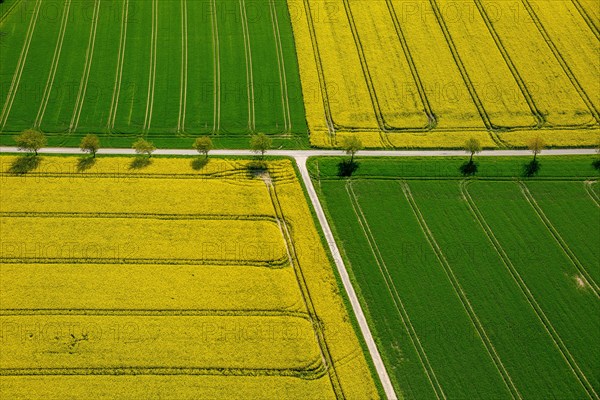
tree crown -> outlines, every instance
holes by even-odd
[[[534,155],[541,153],[541,152],[545,147],[545,143],[543,139],[539,136],[535,136],[528,141],[528,149],[533,152]]]
[[[272,147],[272,140],[268,136],[263,133],[260,133],[252,136],[250,143],[251,148],[254,152],[263,154]]]
[[[35,130],[30,129],[23,132],[15,137],[15,141],[19,149],[33,152],[37,153],[38,150],[46,145],[47,142],[46,137],[42,132]]]
[[[213,149],[213,144],[211,138],[208,136],[203,136],[196,138],[193,147],[196,150],[200,153],[202,153],[206,154],[211,150]]]
[[[80,143],[80,149],[85,152],[90,152],[88,153],[94,154],[97,152],[100,147],[100,141],[97,135],[89,134],[82,138],[82,139]]]
[[[465,142],[465,146],[464,147],[467,152],[473,155],[478,153],[482,151],[482,148],[480,142],[475,138],[470,138]]]
[[[133,143],[132,148],[139,154],[144,154],[151,155],[156,149],[156,147],[151,143],[141,138],[139,139]]]
[[[343,140],[342,145],[343,150],[349,155],[353,155],[357,153],[359,151],[363,149],[363,145],[360,139],[355,135],[348,137]]]

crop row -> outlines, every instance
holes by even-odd
[[[430,131],[447,134],[457,129],[487,131],[496,145],[503,145],[502,132],[506,130],[557,130],[598,129],[597,81],[583,65],[589,65],[593,71],[599,67],[592,47],[597,41],[588,37],[592,33],[572,4],[563,2],[559,13],[546,3],[524,1],[497,4],[481,0],[454,2],[439,0],[412,2],[401,0],[380,0],[369,3],[353,0],[336,0],[323,6],[319,3],[303,0],[304,17],[293,21],[298,41],[303,79],[311,82],[305,89],[320,87],[320,95],[313,90],[305,101],[314,144],[324,145],[318,135],[327,132],[335,144],[335,133],[359,132],[370,145],[373,139],[388,148],[406,139],[382,133],[405,132],[413,134]],[[576,52],[571,37],[585,42],[585,52]],[[301,53],[313,51],[315,67]],[[555,15],[569,15],[571,24],[565,24]],[[448,11],[457,8],[461,18]],[[325,125],[319,122],[324,113],[327,121]],[[297,0],[292,8],[299,8]],[[310,42],[312,47],[301,42]]]
[[[499,398],[596,397],[600,386],[596,374],[600,350],[593,337],[600,327],[597,266],[600,261],[598,230],[591,227],[600,210],[579,182],[531,182],[521,187],[513,182],[478,181],[468,185],[452,180],[417,180],[403,182],[388,180],[363,180],[346,183],[339,181],[322,181],[321,185],[328,211],[357,285],[388,366],[398,365],[397,359],[402,359],[401,367],[393,370],[392,378],[398,390],[410,398],[435,397],[494,397]],[[560,200],[570,198],[568,207]],[[581,230],[589,233],[583,240]]]
[[[32,127],[60,135],[87,132],[121,135],[145,133],[152,136],[176,139],[199,133],[235,135],[258,131],[283,135],[305,131],[302,101],[288,13],[284,3],[272,1],[205,0],[164,3],[157,1],[138,2],[126,0],[84,2],[77,0],[54,2],[36,0],[32,2],[17,1],[3,13],[2,29],[10,33],[3,51],[6,61],[1,67],[0,104],[0,130],[11,133]]]

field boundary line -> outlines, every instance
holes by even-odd
[[[524,182],[519,181],[519,186],[524,197],[533,209],[548,231],[553,237],[557,243],[561,248],[562,252],[566,255],[582,276],[585,283],[589,286],[596,297],[600,300],[600,293],[599,295],[600,288],[598,285],[590,275],[585,267],[580,261],[562,237],[559,232],[554,226],[534,197]]]
[[[248,100],[248,128],[249,132],[256,132],[255,121],[255,104],[254,79],[252,53],[248,23],[246,11],[246,5],[245,0],[239,0],[240,14],[241,18],[242,30],[244,40],[246,75],[246,84]]]
[[[106,264],[111,265],[117,264],[128,265],[172,265],[170,266],[183,265],[215,266],[224,267],[222,266],[236,267],[240,266],[249,267],[273,269],[283,269],[289,267],[289,262],[288,258],[284,256],[278,259],[264,260],[251,260],[204,258],[134,258],[116,257],[80,257],[82,258],[73,257],[0,257],[0,262],[7,264],[42,264],[46,265],[59,264],[95,264],[102,265]]]
[[[148,89],[146,105],[145,118],[143,128],[144,133],[148,133],[151,126],[154,102],[154,97],[156,77],[158,40],[158,4],[157,0],[152,0],[152,28],[150,50],[150,64],[148,80]]]
[[[577,9],[580,14],[585,21],[588,26],[597,39],[600,40],[600,31],[589,15],[588,13],[578,0],[572,0],[572,2]]]
[[[47,315],[51,316],[66,315],[89,316],[173,316],[226,317],[264,317],[271,318],[275,317],[296,318],[310,321],[309,315],[304,312],[283,310],[267,309],[230,310],[208,309],[179,309],[175,308],[163,309],[125,309],[121,308],[117,309],[89,308],[2,308],[0,311],[0,317],[15,316],[13,317]]]
[[[73,132],[77,129],[85,98],[94,55],[94,51],[96,39],[96,35],[101,4],[101,0],[95,0],[94,9],[94,13],[92,19],[92,24],[86,52],[84,71],[79,87],[74,111],[69,128],[69,132]]]
[[[324,108],[326,122],[328,130],[328,137],[332,146],[337,144],[336,132],[337,126],[333,119],[330,100],[328,96],[327,84],[325,76],[324,69],[320,52],[311,8],[310,4],[310,0],[303,0],[303,2],[309,33],[311,37],[311,41],[315,62],[317,69],[317,73],[319,80],[319,87]]]
[[[519,88],[532,114],[537,121],[537,128],[547,124],[547,120],[543,114],[539,109],[525,82],[513,61],[508,51],[504,45],[498,33],[481,0],[473,0],[491,36],[505,63],[509,69]]]
[[[283,52],[283,47],[281,39],[281,35],[277,10],[274,0],[269,0],[271,19],[275,40],[275,44],[277,55],[278,66],[280,82],[282,107],[283,108],[284,126],[284,133],[290,134],[292,130],[292,126],[291,113],[289,103],[289,96],[287,78],[287,73],[285,63],[285,58]]]
[[[460,55],[446,23],[443,17],[443,14],[438,5],[437,0],[429,0],[432,9],[450,51],[453,59],[466,86],[477,110],[492,140],[501,148],[509,147],[500,137],[496,131],[498,127],[494,125],[477,92],[465,66]]]
[[[596,181],[584,181],[584,186],[586,191],[592,200],[596,205],[596,206],[600,207],[600,199],[596,193],[594,191],[592,186],[599,183]]]
[[[6,101],[0,114],[0,120],[1,124],[0,128],[0,132],[3,131],[7,121],[13,105],[17,91],[20,86],[20,82],[26,61],[27,61],[28,54],[32,39],[34,34],[43,0],[36,0],[34,8],[34,13],[28,26],[25,42],[21,51],[15,72],[12,79]]]
[[[262,214],[258,214],[254,215],[250,214],[208,214],[186,213],[175,214],[163,213],[146,213],[110,212],[101,213],[83,212],[48,212],[44,211],[36,212],[22,212],[0,211],[0,217],[7,218],[100,218],[115,219],[119,218],[136,219],[180,220],[192,220],[247,221],[266,221],[276,223],[277,219],[274,215]]]
[[[371,100],[371,105],[380,129],[379,135],[382,145],[387,148],[394,148],[391,142],[384,132],[391,130],[384,117],[370,71],[366,58],[363,45],[358,32],[349,0],[341,0],[344,6],[346,16],[350,30],[352,34],[355,49],[357,52],[364,78]]]
[[[329,377],[332,387],[337,399],[344,399],[346,398],[338,376],[333,358],[331,355],[327,341],[324,334],[321,320],[319,318],[311,296],[310,291],[295,249],[293,238],[284,215],[274,184],[269,175],[264,179],[275,214],[280,231],[284,241],[287,254],[287,261],[294,272],[299,289],[310,319],[316,339],[320,349],[322,359],[322,363]]]
[[[593,118],[595,119],[596,123],[590,125],[596,125],[600,124],[600,114],[598,110],[575,76],[559,50],[541,22],[535,11],[528,0],[520,0],[549,48],[574,87],[588,108]]]
[[[387,289],[393,300],[396,309],[407,332],[429,382],[438,400],[447,398],[441,385],[430,362],[426,352],[423,347],[419,337],[412,323],[395,285],[388,268],[371,231],[370,227],[356,196],[352,186],[352,182],[350,180],[344,185],[349,198],[355,215],[372,252],[380,272],[386,284]]]
[[[213,55],[213,73],[214,71],[213,90],[214,97],[213,106],[213,134],[216,134],[220,132],[221,115],[221,77],[220,54],[220,42],[218,24],[218,10],[216,0],[211,0],[211,25],[212,33]]]
[[[0,24],[11,14],[14,8],[21,3],[21,0],[17,0],[10,6],[0,18]]]
[[[556,330],[522,277],[490,227],[468,191],[468,185],[472,182],[464,180],[459,183],[461,194],[469,210],[478,223],[500,258],[504,266],[507,268],[513,279],[517,284],[542,324],[545,330],[552,339],[556,347],[576,378],[584,388],[591,399],[598,398],[597,394],[585,375]]]
[[[119,44],[115,81],[109,114],[109,119],[107,125],[107,130],[110,131],[114,130],[114,126],[118,107],[122,83],[122,79],[127,39],[127,32],[129,21],[129,0],[124,0],[122,8],[121,26]]]
[[[151,376],[177,376],[181,375],[192,376],[259,376],[292,377],[309,380],[313,380],[321,378],[326,372],[321,365],[314,367],[310,364],[303,368],[240,368],[212,367],[204,368],[184,366],[176,367],[144,367],[140,366],[120,367],[59,368],[4,368],[0,369],[0,376],[47,376],[51,375],[66,376],[138,376],[142,375]]]
[[[417,87],[418,92],[425,110],[424,110],[428,118],[428,126],[424,129],[428,131],[436,128],[437,124],[438,124],[437,117],[432,109],[427,93],[415,62],[412,56],[411,50],[399,20],[394,6],[392,0],[386,0],[387,7],[404,54],[408,64],[414,81]]]
[[[188,68],[188,17],[187,0],[181,0],[180,7],[181,5],[181,13],[182,23],[181,27],[182,31],[182,53],[181,66],[179,110],[178,120],[177,133],[181,134],[185,132],[185,124],[187,105]]]
[[[34,128],[39,129],[41,125],[50,98],[59,64],[62,53],[62,49],[65,35],[70,16],[71,0],[66,0],[63,7],[63,13],[58,38],[56,43],[51,65],[49,73],[44,90],[41,103],[39,107],[37,115],[33,125]]]
[[[400,185],[406,199],[410,206],[413,213],[417,220],[421,230],[435,254],[453,288],[478,335],[484,345],[498,372],[501,376],[512,397],[522,399],[522,397],[511,376],[504,365],[496,349],[488,335],[459,280],[456,276],[450,264],[432,232],[429,227],[413,195],[409,185],[404,181],[400,181]]]

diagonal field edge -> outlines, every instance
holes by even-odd
[[[318,217],[319,223],[327,241],[329,248],[336,265],[360,328],[363,337],[365,341],[387,398],[391,400],[398,399],[393,387],[387,371],[368,325],[355,291],[350,280],[349,276],[334,237],[323,210],[309,175],[306,165],[307,157],[297,157],[296,162],[300,172],[302,180],[307,190],[313,207]]]

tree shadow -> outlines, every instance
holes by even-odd
[[[463,176],[472,176],[476,174],[478,170],[478,166],[475,162],[471,161],[467,161],[462,164],[459,168],[459,170]]]
[[[202,169],[208,164],[209,160],[209,159],[205,157],[203,158],[196,158],[191,161],[191,166],[193,170],[198,171]]]
[[[9,169],[9,173],[17,175],[23,175],[28,173],[36,169],[40,165],[41,161],[41,157],[34,155],[24,155],[26,156],[21,156],[15,159]]]
[[[92,157],[83,157],[78,160],[77,165],[77,171],[80,172],[86,171],[94,166],[96,162],[96,158]]]
[[[600,159],[597,159],[593,161],[592,166],[598,171],[600,171]]]
[[[528,163],[523,166],[523,176],[526,177],[532,177],[538,174],[539,170],[540,170],[541,164],[536,160],[532,160],[532,161]]]
[[[148,166],[152,163],[152,160],[148,157],[135,157],[132,161],[129,168],[132,169],[142,169]]]
[[[257,160],[252,161],[247,165],[246,170],[248,174],[251,179],[259,178],[263,178],[268,172],[268,168],[267,163],[263,160]]]
[[[352,161],[348,160],[344,160],[338,164],[338,176],[341,177],[349,177],[353,175],[353,173],[357,171],[359,167],[359,163]]]

